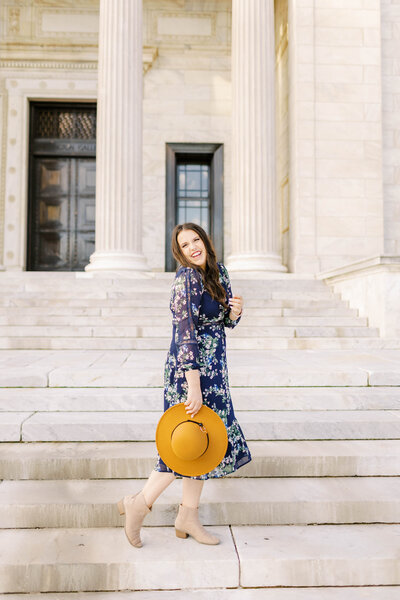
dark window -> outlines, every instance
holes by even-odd
[[[212,239],[217,253],[217,260],[223,260],[223,146],[219,144],[167,144],[166,221],[166,271],[175,271],[177,264],[171,253],[171,232],[177,223],[193,222],[202,226]]]
[[[209,234],[211,201],[210,186],[210,165],[199,162],[196,164],[192,164],[183,159],[182,161],[177,164],[177,223],[188,222],[194,222],[200,224]]]

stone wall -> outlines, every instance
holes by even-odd
[[[297,140],[294,161],[298,197],[293,200],[297,205],[296,249],[292,258],[293,269],[302,271],[311,269],[313,254],[317,259],[316,270],[326,270],[381,252],[383,235],[382,157],[381,49],[380,0],[350,0],[346,1],[306,0],[293,0],[291,9],[296,21],[288,26],[295,28],[289,43],[294,44],[296,77],[292,82],[295,86],[292,106],[296,120],[294,132]]]
[[[144,79],[144,169],[143,192],[144,196],[143,225],[144,230],[143,250],[151,269],[164,271],[165,225],[165,189],[166,143],[182,142],[195,143],[224,143],[224,252],[226,257],[230,252],[230,232],[231,228],[230,193],[231,152],[230,148],[231,128],[230,36],[231,26],[231,0],[181,2],[152,0],[145,2],[145,44],[157,47],[158,55]]]
[[[394,0],[382,0],[381,4],[382,18],[382,78],[383,100],[383,158],[384,162],[383,179],[383,185],[385,202],[384,206],[385,232],[384,248],[385,254],[394,255],[400,255],[400,4]]]

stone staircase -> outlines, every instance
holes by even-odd
[[[231,279],[233,291],[245,295],[246,311],[238,328],[227,330],[229,379],[235,412],[249,444],[254,459],[231,476],[205,482],[199,514],[203,523],[221,538],[221,544],[212,547],[176,538],[173,525],[183,483],[178,478],[158,499],[142,530],[143,548],[135,549],[127,543],[115,502],[124,494],[140,491],[155,462],[155,428],[163,408],[163,367],[171,331],[168,303],[173,274],[145,274],[140,278],[90,278],[83,274],[4,273],[0,280],[0,440],[0,599],[68,599],[118,600],[221,599],[254,600],[392,600],[400,598],[400,340],[383,338],[321,282],[288,276],[261,280]]]
[[[174,273],[145,273],[139,278],[95,277],[90,273],[77,273],[7,272],[0,275],[0,348],[5,349],[168,349],[172,330],[169,307],[170,289]],[[400,340],[381,340],[378,328],[369,327],[365,317],[359,317],[356,310],[351,308],[322,281],[287,275],[268,279],[232,279],[235,293],[240,293],[245,298],[245,309],[240,328],[229,341],[231,349],[328,348],[351,348],[363,345],[368,337],[368,347],[400,347]]]

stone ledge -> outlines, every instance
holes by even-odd
[[[373,272],[378,272],[383,269],[387,271],[400,271],[400,256],[392,256],[380,255],[378,256],[374,256],[347,264],[333,269],[322,271],[316,274],[316,279],[325,280],[333,279],[334,278],[339,281],[340,276],[346,276],[350,275],[353,276],[358,273],[362,273],[366,271]]]
[[[94,592],[80,593],[78,599],[76,593],[52,593],[51,600],[344,600],[398,600],[400,593],[400,586],[373,586],[363,587],[347,587],[323,588],[319,587],[276,588],[239,588],[235,589],[211,588],[204,590],[197,589],[148,591],[122,592]],[[28,599],[25,594],[0,594],[0,600],[43,600],[43,594],[30,594]]]
[[[0,479],[12,480],[97,479],[119,478],[124,479],[139,478],[146,479],[154,465],[157,445],[153,442],[47,442],[13,443],[2,442],[0,450]],[[248,441],[253,460],[229,476],[233,478],[262,477],[307,477],[400,476],[400,440],[388,439],[384,440],[340,440]]]
[[[199,513],[201,522],[205,525],[278,525],[380,523],[400,523],[400,477],[314,477],[236,478],[226,477],[212,480],[204,487]],[[122,496],[139,492],[143,487],[143,479],[109,479],[97,480],[3,481],[0,487],[0,529],[25,528],[85,528],[122,526],[124,522],[116,509],[116,503]],[[148,526],[173,526],[179,504],[181,500],[182,481],[172,483],[156,501],[144,524]]]

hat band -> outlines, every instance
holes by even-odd
[[[200,454],[198,458],[200,458],[207,450],[209,446],[209,436],[207,431],[203,423],[201,422],[190,420],[190,422],[193,422],[199,425],[201,430],[205,432],[206,434],[207,441],[207,445],[204,451]]]

